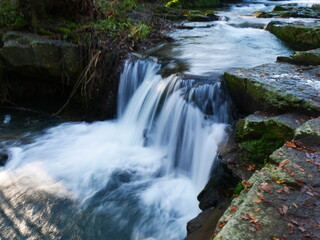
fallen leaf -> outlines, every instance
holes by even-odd
[[[259,204],[263,201],[261,199],[257,199],[252,201],[254,202],[252,203]]]
[[[247,180],[243,180],[242,183],[242,185],[246,188],[250,188],[252,186]]]
[[[294,164],[293,167],[298,170],[302,172],[304,172],[304,169],[300,168],[302,167],[296,164]]]
[[[293,234],[295,228],[293,224],[290,223],[287,225],[289,233],[292,234]]]
[[[218,232],[215,232],[214,235],[215,238],[218,234]]]
[[[240,217],[245,220],[249,220],[249,216],[248,218],[247,214],[242,214]]]
[[[296,148],[297,147],[295,143],[292,141],[288,141],[284,143],[286,144],[285,145],[289,147]]]
[[[235,206],[231,206],[230,209],[232,213],[235,213],[237,209]]]
[[[262,175],[263,175],[268,172],[266,171],[261,171],[257,174]]]
[[[260,200],[265,201],[266,200],[263,195],[264,194],[256,193],[257,196]]]
[[[286,159],[280,162],[278,167],[275,168],[279,170],[280,169],[281,169],[286,165],[292,161],[288,159]]]
[[[312,235],[309,233],[303,234],[305,237],[312,238]]]
[[[281,156],[285,155],[282,153],[284,152],[279,151],[278,150],[278,155]]]
[[[225,220],[225,222],[228,222],[232,217],[232,215],[229,215]]]
[[[262,191],[264,192],[273,193],[272,188],[271,190],[271,185],[269,183],[265,182],[261,183],[261,184],[258,188]]]
[[[249,231],[256,232],[256,228],[252,226],[249,226]]]
[[[224,221],[222,221],[218,223],[218,227],[221,228],[227,223]]]
[[[260,223],[256,223],[256,225],[255,226],[257,231],[261,231],[262,229],[262,228]]]
[[[292,203],[292,205],[296,208],[298,208],[298,205],[296,203]]]
[[[306,161],[318,166],[320,166],[320,163],[315,162],[310,159],[306,159]]]
[[[253,214],[249,213],[247,214],[250,219],[255,220],[256,218]]]
[[[261,210],[262,209],[258,208],[256,209],[255,210],[256,214],[257,213],[261,211]]]
[[[286,214],[289,208],[287,205],[283,205],[282,207],[284,215],[285,214]]]

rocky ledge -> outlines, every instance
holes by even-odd
[[[309,120],[298,128],[295,132],[294,139],[287,142],[270,156],[270,162],[257,172],[247,181],[242,182],[244,189],[240,195],[232,201],[230,206],[218,223],[214,239],[233,240],[244,239],[320,239],[319,219],[320,213],[320,181],[319,177],[320,165],[320,118]]]
[[[320,103],[319,99],[320,89],[320,71],[318,66],[299,66],[286,63],[281,63],[276,63],[267,64],[249,69],[241,69],[231,72],[225,73],[225,78],[234,101],[242,113],[252,113],[258,110],[262,111],[281,112],[287,112],[292,111],[309,114],[317,116],[320,112]]]

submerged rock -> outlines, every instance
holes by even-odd
[[[291,47],[297,50],[307,50],[316,48],[320,48],[320,22],[300,23],[302,22],[288,23],[284,23],[272,21],[267,25],[266,29],[283,41]]]
[[[295,54],[289,57],[278,57],[277,60],[279,61],[292,63],[296,64],[307,65],[320,65],[320,48],[317,48],[317,49],[306,51],[300,51],[293,53]]]
[[[225,79],[232,97],[235,103],[242,113],[252,113],[258,110],[263,111],[278,112],[280,113],[293,111],[299,113],[312,114],[316,116],[320,113],[320,82],[319,67],[309,67],[297,66],[286,63],[273,63],[263,65],[249,69],[241,69],[231,72],[225,73]]]
[[[241,239],[245,240],[258,239],[303,239],[307,237],[315,239],[320,236],[319,221],[320,211],[319,192],[320,178],[318,177],[320,161],[319,149],[319,141],[309,141],[311,138],[305,137],[304,139],[294,140],[288,142],[269,157],[273,161],[268,164],[259,172],[255,173],[245,185],[245,189],[241,192],[240,196],[232,201],[231,205],[219,221],[215,235],[214,240],[236,240]],[[295,131],[296,138],[300,137],[300,132],[304,132],[305,136],[314,136],[314,133],[319,136],[319,119],[314,119],[308,121]]]
[[[78,45],[72,43],[55,40],[50,40],[35,34],[15,32],[9,32],[4,34],[2,40],[4,44],[0,50],[0,54],[4,61],[6,69],[13,70],[17,73],[31,77],[35,77],[39,76],[42,78],[56,78],[60,79],[64,77],[70,79],[76,79],[80,74],[83,69],[83,66]]]

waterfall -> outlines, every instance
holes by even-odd
[[[225,137],[225,129],[230,118],[230,106],[228,98],[223,92],[223,87],[220,81],[210,83],[174,75],[164,78],[158,74],[161,67],[157,62],[150,60],[129,60],[125,63],[119,86],[118,113],[119,119],[112,121],[89,123],[66,123],[49,129],[43,134],[34,139],[33,143],[10,148],[10,161],[0,173],[2,196],[9,204],[0,206],[6,214],[5,219],[15,219],[14,211],[5,211],[11,207],[28,202],[30,211],[19,213],[36,227],[48,226],[55,231],[46,235],[50,240],[71,235],[78,239],[102,239],[133,240],[152,239],[159,240],[166,239],[171,240],[182,239],[186,234],[185,229],[186,223],[198,213],[196,196],[206,183],[216,156],[218,147]],[[66,219],[69,227],[59,224],[60,218]],[[50,208],[52,199],[62,207]],[[25,229],[26,237],[31,231],[26,224]],[[10,228],[10,221],[2,223]]]

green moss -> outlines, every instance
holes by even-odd
[[[240,181],[233,190],[233,196],[235,196],[239,195],[242,190],[244,190],[244,187],[242,183]]]
[[[15,28],[20,26],[23,25],[25,20],[23,16],[17,7],[18,6],[13,5],[9,0],[2,0],[0,3],[0,28],[6,27],[11,28]]]
[[[301,50],[306,50],[310,49],[319,48],[320,46],[320,28],[307,27],[303,25],[278,25],[273,22],[269,23],[266,29],[272,33],[280,39],[285,42],[290,46],[296,49]]]
[[[270,154],[278,148],[282,146],[284,142],[275,135],[273,133],[267,132],[260,137],[262,138],[251,140],[246,140],[248,141],[241,142],[240,147],[244,150],[242,153],[242,157],[247,160],[251,163],[257,164],[261,168],[268,160]]]

